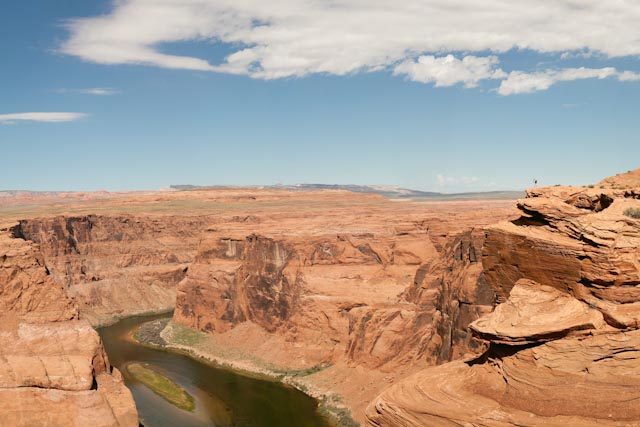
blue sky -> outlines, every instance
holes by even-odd
[[[506,30],[451,18],[451,33],[421,33],[435,18],[412,11],[388,10],[376,1],[341,0],[337,12],[333,6],[307,12],[297,8],[306,1],[277,0],[267,12],[258,0],[244,0],[240,11],[229,1],[188,0],[176,3],[176,9],[157,11],[152,0],[130,0],[117,4],[87,0],[45,1],[3,3],[0,15],[0,145],[3,161],[0,170],[0,189],[44,190],[153,189],[175,184],[231,184],[320,183],[383,184],[447,192],[522,189],[536,177],[541,184],[587,184],[613,174],[639,167],[640,70],[637,19],[640,10],[629,1],[627,11],[592,10],[594,16],[606,16],[608,25],[598,30],[599,40],[588,38],[589,28],[569,29],[549,23],[542,36],[527,28],[529,15],[514,14],[513,22],[523,21],[518,32],[507,35]],[[607,28],[614,25],[622,34],[629,24],[629,40],[607,39]],[[484,41],[465,33],[469,29],[502,35]],[[455,1],[459,7],[477,8],[489,0]],[[522,8],[531,0],[520,0]]]

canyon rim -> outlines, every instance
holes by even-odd
[[[72,418],[75,425],[138,425],[136,406],[117,369],[111,367],[94,328],[131,316],[172,311],[174,316],[156,332],[167,351],[179,351],[222,366],[288,383],[319,400],[322,412],[336,425],[358,424],[375,426],[634,425],[638,422],[634,403],[638,388],[632,373],[636,369],[637,287],[640,277],[637,265],[639,221],[630,214],[640,207],[640,174],[639,170],[609,178],[594,186],[534,188],[522,200],[410,201],[398,202],[379,196],[332,190],[211,189],[155,193],[65,194],[18,194],[3,199],[2,247],[3,383],[2,425],[64,425]]]
[[[640,88],[640,1],[569,0],[34,0],[2,2],[0,25],[0,427],[640,427]]]

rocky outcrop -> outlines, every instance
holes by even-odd
[[[251,321],[270,331],[278,329],[290,316],[294,307],[297,303],[297,294],[301,288],[299,272],[290,263],[295,254],[285,243],[256,235],[250,235],[245,240],[223,239],[205,242],[201,247],[197,256],[197,263],[192,267],[188,277],[180,284],[174,317],[178,322],[205,331],[213,331],[224,332],[240,322]]]
[[[102,373],[108,370],[108,361],[103,349],[98,335],[86,321],[72,321],[40,324],[20,323],[16,329],[0,332],[0,388],[30,387],[51,388],[74,391],[91,389],[94,376]]]
[[[420,372],[383,392],[367,409],[368,424],[372,426],[622,426],[640,426],[640,413],[635,403],[640,399],[640,381],[634,373],[640,369],[638,317],[640,313],[638,286],[640,282],[640,221],[624,214],[627,209],[640,207],[638,187],[621,186],[621,182],[636,183],[637,171],[627,176],[619,176],[593,188],[556,187],[529,191],[528,198],[517,203],[522,215],[518,220],[488,227],[482,256],[487,281],[502,303],[491,313],[471,323],[471,330],[492,344],[481,357],[454,362]]]
[[[369,233],[328,235],[301,235],[272,234],[268,237],[253,234],[245,237],[217,234],[203,240],[185,278],[179,285],[174,322],[212,333],[226,333],[245,322],[257,325],[269,332],[282,336],[291,347],[292,363],[306,362],[300,368],[339,363],[387,372],[392,372],[445,362],[484,349],[483,341],[472,336],[467,329],[468,324],[493,308],[497,296],[482,278],[481,256],[484,233],[469,228],[437,241],[442,245],[440,252],[425,232],[409,227],[384,234]],[[278,356],[283,363],[282,352],[278,349]]]
[[[497,297],[481,276],[481,256],[484,234],[476,230],[498,218],[510,218],[512,209],[504,202],[396,203],[379,197],[340,192],[295,192],[246,189],[227,189],[210,191],[110,194],[85,201],[83,195],[65,194],[60,206],[38,204],[14,210],[22,204],[15,202],[10,212],[28,212],[7,228],[13,242],[31,247],[46,280],[58,290],[47,301],[57,312],[68,303],[73,315],[62,314],[60,319],[79,317],[97,326],[130,315],[168,310],[175,306],[174,321],[209,333],[218,343],[226,346],[222,357],[260,361],[279,372],[293,372],[313,382],[308,389],[341,394],[357,419],[361,421],[364,407],[383,386],[423,367],[452,360],[483,349],[485,344],[467,331],[466,325],[491,309]],[[59,319],[40,315],[42,323]],[[67,393],[84,393],[88,390],[58,390]],[[23,313],[36,316],[30,308]],[[68,216],[56,212],[75,212]]]
[[[480,354],[486,347],[485,341],[475,337],[468,331],[468,324],[492,310],[497,296],[483,279],[481,260],[484,232],[472,228],[452,229],[453,233],[447,237],[435,236],[441,249],[437,249],[430,235],[415,228],[382,233],[288,235],[283,233],[242,236],[216,232],[203,240],[185,278],[179,285],[174,322],[213,334],[210,344],[198,347],[218,359],[228,354],[255,363],[256,358],[271,369],[296,372],[320,372],[305,379],[305,388],[343,394],[356,419],[362,420],[365,406],[385,384],[399,376],[470,354]]]
[[[487,358],[475,363],[458,361],[425,370],[388,389],[370,405],[367,411],[368,426],[438,426],[465,427],[469,425],[487,427],[502,426],[594,426],[637,426],[640,413],[635,402],[639,397],[639,381],[633,373],[638,371],[638,332],[618,332],[615,337],[603,335],[580,338],[564,338],[533,347],[512,348],[494,347]]]
[[[509,298],[505,303],[498,305],[494,312],[469,324],[471,330],[481,337],[494,343],[516,345],[536,343],[591,331],[595,329],[603,329],[606,323],[601,312],[576,299],[569,294],[527,279],[520,279],[512,289]]]
[[[277,332],[287,336],[290,341],[322,340],[326,346],[324,354],[333,354],[336,347],[344,348],[352,359],[361,359],[356,340],[360,329],[367,327],[357,322],[368,323],[371,317],[379,318],[381,323],[386,325],[399,315],[402,320],[402,308],[381,307],[379,303],[390,295],[382,290],[378,296],[367,293],[374,282],[382,285],[386,280],[398,293],[398,283],[402,284],[427,253],[437,254],[428,241],[419,246],[415,237],[401,237],[402,244],[384,242],[371,236],[353,235],[324,236],[303,238],[298,237],[250,235],[244,238],[221,237],[203,241],[185,280],[180,283],[174,321],[208,332],[225,332],[243,322],[252,322],[271,332]],[[377,340],[382,346],[383,340]]]
[[[67,295],[75,299],[82,315],[96,326],[124,316],[171,310],[175,303],[175,290],[178,282],[184,278],[189,263],[193,261],[194,250],[202,227],[202,221],[198,219],[168,217],[156,218],[148,217],[83,215],[22,220],[11,229],[15,237],[38,243],[41,253],[41,260],[56,281],[65,285]]]
[[[65,293],[65,287],[56,280],[47,268],[38,245],[15,237],[7,230],[2,230],[0,237],[0,425],[21,426],[137,426],[138,418],[134,401],[119,372],[111,367],[97,332],[86,321],[78,320],[78,309],[74,300]]]
[[[478,352],[484,348],[484,342],[471,334],[468,330],[468,325],[474,320],[491,311],[495,305],[496,295],[484,278],[480,256],[484,243],[484,234],[481,230],[473,229],[459,234],[451,238],[444,248],[441,257],[424,265],[417,271],[413,286],[405,292],[406,299],[413,302],[422,308],[435,309],[436,317],[440,319],[435,325],[442,342],[436,362],[440,363],[460,358],[467,352]]]
[[[37,247],[20,239],[14,239],[8,232],[0,232],[0,317],[16,321],[22,320],[30,322],[47,322],[73,319],[78,317],[77,309],[73,301],[66,294],[63,286],[52,277],[45,264],[44,259]]]
[[[110,366],[99,337],[95,330],[84,320],[38,324],[21,323],[14,329],[0,331],[0,425],[23,426],[45,425],[52,426],[86,425],[113,426],[138,426],[138,418],[132,396],[126,387],[119,372]]]

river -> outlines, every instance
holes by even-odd
[[[145,347],[131,339],[131,332],[143,323],[171,315],[130,317],[115,324],[98,330],[104,343],[110,362],[122,372],[127,385],[132,391],[142,422],[148,427],[199,427],[210,426],[225,427],[229,426],[244,427],[330,427],[329,422],[317,413],[317,401],[297,390],[277,382],[255,379],[227,370],[212,367],[180,354]],[[195,398],[196,409],[191,412],[177,408],[134,379],[126,370],[126,365],[132,362],[142,362],[171,379]],[[229,412],[233,420],[229,422]]]

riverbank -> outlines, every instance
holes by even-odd
[[[161,315],[173,313],[175,305],[163,307],[158,309],[135,312],[130,312],[115,314],[101,314],[99,315],[89,311],[81,311],[81,317],[89,322],[94,329],[98,329],[114,325],[123,320],[134,317],[140,317]]]
[[[276,427],[286,425],[294,425],[298,427],[331,427],[330,421],[318,413],[318,404],[316,400],[294,388],[275,381],[268,381],[239,374],[231,369],[222,369],[186,353],[156,346],[161,343],[153,340],[153,344],[142,344],[133,338],[140,326],[151,321],[162,320],[161,325],[166,325],[169,315],[128,318],[112,326],[99,329],[100,335],[112,366],[116,367],[122,372],[127,385],[134,397],[142,425],[157,427],[200,427],[207,426],[230,427],[234,425],[250,425],[256,427]],[[163,398],[144,381],[132,374],[128,368],[133,364],[139,364],[153,370],[193,397],[195,405],[192,411],[182,409]]]
[[[275,365],[248,353],[212,342],[212,335],[191,329],[174,323],[167,319],[160,319],[143,324],[133,333],[133,338],[141,344],[168,351],[180,353],[206,364],[234,371],[246,376],[280,382],[297,389],[318,401],[318,410],[320,414],[328,419],[335,427],[355,427],[360,425],[354,418],[348,405],[344,403],[342,396],[327,387],[326,379],[328,371],[333,370],[339,367],[325,364],[317,365],[304,369],[288,369],[284,367]]]

